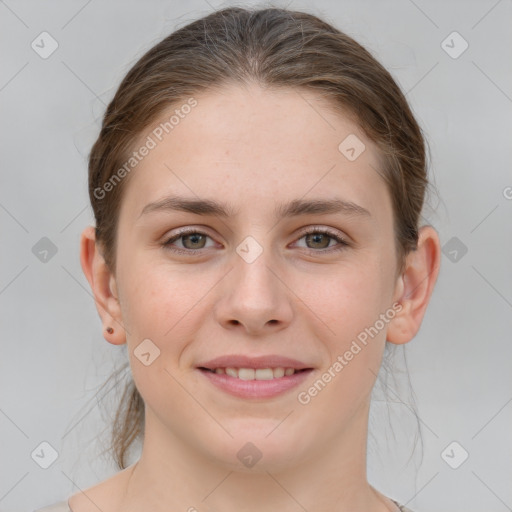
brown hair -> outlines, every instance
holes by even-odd
[[[404,95],[387,70],[364,48],[350,37],[311,14],[278,8],[252,9],[233,7],[217,11],[174,32],[149,50],[131,69],[121,83],[105,114],[100,134],[92,148],[89,159],[89,194],[96,221],[96,237],[110,270],[115,273],[116,231],[123,190],[129,180],[129,174],[112,187],[105,186],[126,162],[142,132],[172,106],[187,101],[192,95],[231,83],[245,84],[256,83],[266,87],[301,88],[316,92],[326,98],[335,110],[352,115],[367,137],[377,145],[382,161],[381,173],[387,184],[392,199],[399,268],[403,265],[404,256],[417,246],[419,221],[427,185],[426,155],[424,138]],[[144,403],[131,379],[123,396],[113,427],[112,448],[115,460],[120,469],[124,469],[126,454],[133,441],[144,431]]]

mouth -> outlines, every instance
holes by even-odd
[[[311,368],[296,369],[291,367],[261,368],[246,368],[224,367],[219,367],[212,369],[204,367],[199,367],[199,370],[212,373],[219,375],[226,375],[230,377],[246,381],[256,380],[263,381],[278,379],[291,376],[297,373],[306,372],[313,369]]]
[[[264,399],[271,398],[289,391],[303,382],[315,369],[297,360],[278,356],[271,356],[251,357],[241,356],[223,356],[201,364],[195,368],[205,377],[207,382],[216,388],[235,397],[247,399]]]

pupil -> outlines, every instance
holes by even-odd
[[[191,234],[184,237],[185,240],[190,240],[193,245],[200,243],[202,237],[203,238],[204,238],[203,235],[199,234]]]
[[[309,235],[310,239],[310,242],[312,238],[313,245],[314,244],[320,244],[321,248],[324,248],[328,246],[328,239],[324,234],[320,233],[316,233]],[[322,245],[322,238],[324,239],[324,243]],[[325,241],[327,241],[327,245],[326,246]]]

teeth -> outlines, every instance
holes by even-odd
[[[258,380],[271,380],[274,378],[273,371],[272,369],[256,369],[255,372],[255,379]],[[240,378],[240,374],[239,372],[239,376]]]
[[[285,374],[285,369],[283,368],[276,368],[274,369],[273,370],[273,377],[276,378],[280,378],[284,376]],[[292,374],[294,371],[293,369],[289,369],[292,370]]]
[[[255,373],[256,373],[254,369],[244,368],[240,368],[238,371],[238,378],[242,380],[254,380],[255,378]]]
[[[238,378],[238,372],[236,369],[232,368],[226,368],[225,373],[231,377]]]
[[[214,370],[216,374],[226,374],[231,377],[243,380],[270,380],[292,375],[296,372],[294,368],[282,368],[284,367],[259,369],[247,368],[238,368],[228,367],[226,368],[217,368]]]

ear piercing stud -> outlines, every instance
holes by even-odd
[[[106,328],[107,333],[111,334],[115,331],[114,330],[113,328],[109,326],[109,327]]]

